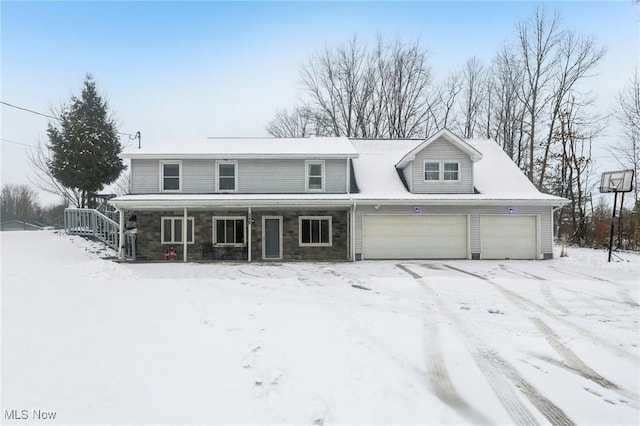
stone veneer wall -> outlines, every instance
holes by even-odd
[[[323,261],[348,259],[348,229],[349,223],[347,211],[312,210],[296,211],[272,211],[252,210],[252,261],[262,261],[262,216],[283,216],[283,261]],[[203,243],[211,244],[213,239],[212,220],[213,216],[235,216],[247,218],[247,211],[188,211],[188,216],[194,218],[195,235],[194,244],[188,244],[188,261],[214,261],[218,260],[231,261],[244,261],[248,260],[247,247],[213,247],[213,255],[207,259],[203,259]],[[183,217],[183,211],[156,211],[146,212],[138,211],[136,244],[137,258],[141,260],[163,260],[163,255],[170,246],[174,246],[178,253],[178,260],[182,260],[183,252],[183,244],[161,244],[161,217]],[[299,247],[299,216],[332,216],[332,247]]]
[[[322,210],[286,211],[252,211],[253,224],[252,231],[252,261],[262,261],[262,216],[282,216],[282,229],[283,261],[337,261],[348,260],[348,231],[349,223],[347,211]],[[312,247],[299,245],[299,216],[332,216],[332,245]]]

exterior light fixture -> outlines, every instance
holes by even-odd
[[[511,214],[515,214],[516,212],[514,208],[510,207],[508,209],[508,213]]]

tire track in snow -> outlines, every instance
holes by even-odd
[[[536,426],[539,424],[513,391],[511,383],[507,378],[512,379],[505,373],[503,365],[509,364],[489,349],[482,348],[482,343],[471,343],[478,339],[469,333],[458,318],[438,297],[426,281],[418,274],[403,264],[397,264],[398,268],[404,271],[419,282],[429,300],[433,300],[437,304],[439,313],[451,322],[460,334],[465,337],[464,344],[476,363],[479,369],[486,379],[493,392],[515,424],[532,426]],[[556,417],[569,419],[556,407],[558,412]],[[425,333],[425,339],[434,338]],[[553,403],[549,405],[555,407]]]
[[[515,268],[500,264],[499,267],[503,270],[512,274],[526,278],[531,279],[538,281],[541,293],[548,303],[556,309],[566,315],[570,314],[570,311],[555,298],[553,296],[550,288],[548,284],[546,279]]]
[[[542,334],[545,339],[549,344],[571,368],[571,370],[583,377],[603,387],[614,391],[633,402],[629,405],[637,409],[640,402],[640,397],[635,393],[619,386],[604,377],[595,371],[585,363],[572,351],[561,343],[556,333],[543,321],[533,315],[526,315],[533,324]],[[541,309],[542,307],[517,294],[512,292],[493,282],[489,279],[477,274],[447,265],[443,265],[449,268],[481,279],[495,286],[509,300],[520,309],[526,312],[532,312],[528,304],[532,304]]]
[[[553,265],[548,265],[548,267],[554,270],[564,274],[569,275],[578,276],[590,279],[594,281],[603,282],[610,284],[616,288],[616,292],[622,303],[634,307],[640,307],[640,305],[631,297],[629,293],[629,289],[622,285],[606,279],[575,271],[564,270]]]
[[[640,359],[637,355],[619,347],[599,337],[583,327],[568,320],[551,311],[545,307],[501,286],[488,278],[481,275],[448,265],[443,265],[454,271],[475,277],[495,287],[504,297],[515,305],[524,309],[533,308],[535,312],[540,312],[557,321],[573,329],[585,337],[607,348],[611,351],[620,356],[637,363]]]

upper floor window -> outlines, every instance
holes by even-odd
[[[299,219],[299,246],[332,246],[332,216],[301,216]]]
[[[213,217],[213,240],[215,245],[220,246],[241,246],[245,244],[245,239],[246,217]]]
[[[424,181],[440,181],[440,162],[424,162]]]
[[[161,244],[179,244],[183,243],[183,217],[161,217]],[[194,217],[188,217],[187,224],[187,243],[192,244],[194,241],[194,225],[193,227]]]
[[[460,163],[453,161],[424,161],[424,181],[437,182],[458,182],[460,179]]]
[[[181,161],[160,161],[160,172],[161,174],[160,179],[161,191],[181,191]]]
[[[459,181],[459,162],[444,162],[443,173],[443,181]]]
[[[237,191],[237,162],[227,161],[229,162],[217,162],[218,187],[218,191],[228,191],[230,192]]]
[[[306,170],[306,174],[305,178],[307,191],[324,191],[324,172],[325,166],[324,161],[305,161]]]

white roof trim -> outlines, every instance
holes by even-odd
[[[416,205],[484,206],[488,205],[499,206],[524,205],[553,206],[560,206],[570,202],[563,198],[547,195],[532,199],[524,194],[494,194],[490,196],[484,196],[480,194],[411,194],[400,198],[374,198],[361,194],[233,194],[174,194],[167,196],[160,194],[145,194],[143,195],[127,195],[110,199],[108,203],[119,209],[123,208],[131,210],[186,208],[227,208],[270,207],[300,207],[317,206],[346,207],[356,205]]]
[[[457,136],[447,129],[443,129],[428,138],[408,153],[396,164],[396,168],[402,169],[411,161],[415,159],[416,154],[441,137],[445,138],[461,150],[469,155],[472,161],[475,162],[482,158],[482,154],[462,139]]]

